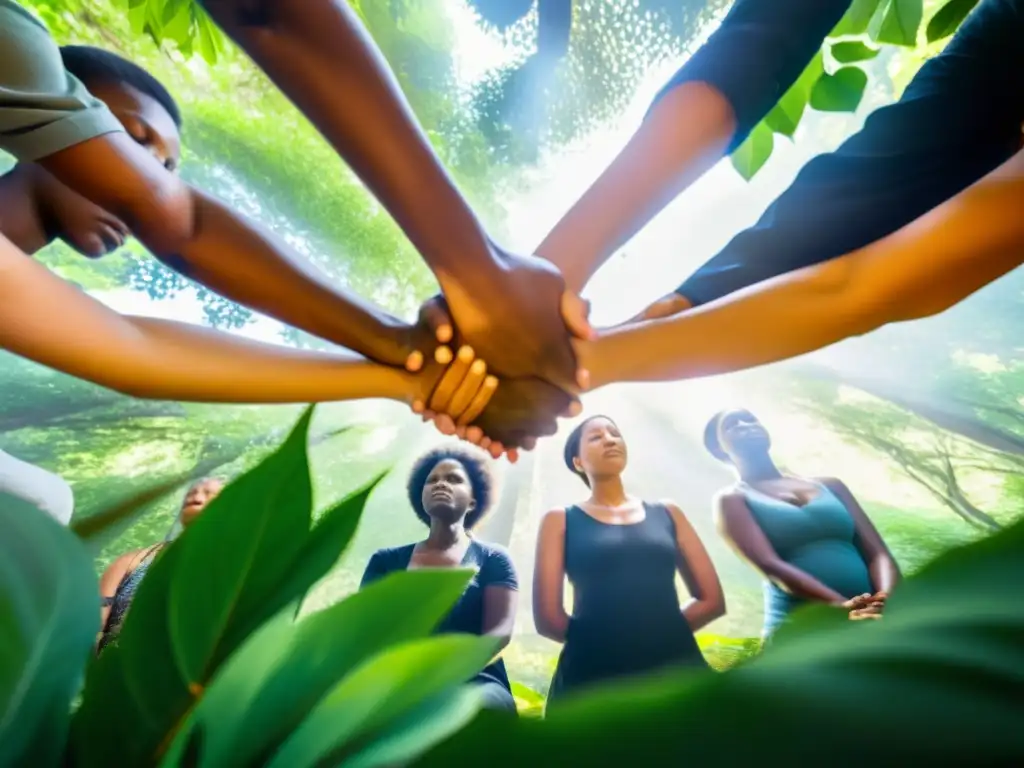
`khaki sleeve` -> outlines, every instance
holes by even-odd
[[[59,48],[44,26],[27,11],[10,0],[0,0],[0,148],[22,161],[34,161],[98,136],[123,130],[119,122],[103,103],[91,95],[82,83],[65,70]]]

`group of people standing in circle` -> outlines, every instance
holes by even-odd
[[[597,684],[673,668],[709,671],[694,634],[726,613],[726,599],[717,571],[702,541],[682,510],[672,501],[649,502],[628,493],[623,481],[629,451],[615,421],[597,414],[582,421],[569,435],[564,448],[565,465],[590,491],[584,500],[548,511],[540,523],[533,577],[533,617],[538,634],[563,644],[548,696],[549,706]],[[704,444],[714,457],[733,466],[739,481],[716,496],[714,514],[722,538],[764,578],[765,603],[763,637],[767,641],[800,605],[817,602],[834,606],[856,620],[880,618],[901,573],[880,535],[844,483],[834,478],[805,478],[782,473],[771,458],[769,433],[749,410],[730,410],[714,415],[705,427]],[[487,456],[471,449],[453,446],[434,449],[415,462],[407,486],[410,507],[430,531],[423,540],[376,551],[366,564],[360,589],[392,572],[425,568],[470,568],[475,572],[465,591],[435,631],[489,635],[511,641],[518,607],[519,574],[507,550],[472,535],[496,499]],[[105,603],[103,645],[115,636],[141,575],[161,545],[117,558],[100,581]],[[500,655],[468,683],[478,687],[485,707],[515,713],[516,707],[505,665]],[[185,527],[223,487],[220,481],[204,480],[189,490],[180,519]],[[678,574],[691,597],[681,604],[675,583]],[[565,582],[572,587],[572,610],[565,609]]]
[[[727,612],[721,581],[703,543],[681,509],[671,501],[649,502],[628,493],[622,479],[628,456],[625,440],[613,419],[599,415],[586,418],[570,434],[564,447],[564,463],[590,490],[586,500],[547,511],[540,524],[533,576],[533,618],[538,634],[563,644],[548,695],[549,706],[596,684],[671,668],[709,669],[694,634]],[[740,482],[716,497],[714,514],[723,539],[764,577],[765,609],[763,637],[768,640],[797,607],[809,602],[832,604],[855,620],[881,618],[888,596],[900,579],[899,569],[879,533],[845,485],[834,478],[812,479],[783,474],[771,459],[769,433],[748,410],[730,410],[715,415],[707,424],[704,443],[711,454],[735,468]],[[437,632],[465,632],[511,639],[516,614],[519,577],[512,559],[503,548],[477,540],[472,534],[494,497],[486,459],[461,448],[441,448],[428,453],[415,464],[408,486],[410,504],[430,530],[425,540],[375,552],[365,569],[363,586],[395,570],[441,567],[473,567],[477,573]],[[499,657],[474,679],[488,707],[516,711],[505,665]],[[681,605],[675,584],[678,573],[691,597]],[[568,581],[573,595],[571,611],[565,608],[564,589]]]

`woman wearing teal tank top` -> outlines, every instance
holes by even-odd
[[[755,416],[747,410],[730,410],[715,415],[705,427],[704,444],[713,456],[734,466],[741,480],[736,487],[719,495],[716,512],[719,529],[724,539],[746,560],[765,577],[765,613],[763,634],[767,639],[797,607],[808,602],[826,603],[848,611],[851,619],[880,619],[887,596],[900,579],[899,569],[879,533],[845,485],[836,478],[806,479],[781,473],[770,456],[770,436]]]

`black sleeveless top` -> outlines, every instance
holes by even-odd
[[[636,524],[616,525],[600,522],[576,505],[566,508],[565,553],[565,573],[573,589],[573,608],[566,639],[551,686],[549,700],[571,691],[608,679],[645,673],[671,664],[708,668],[681,608],[675,580],[680,555],[672,515],[664,505],[644,503],[645,518]]]

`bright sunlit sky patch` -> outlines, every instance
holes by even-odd
[[[812,156],[832,148],[843,138],[859,128],[868,109],[867,105],[857,115],[823,116],[808,112],[793,142],[777,136],[772,158],[751,183],[746,183],[725,159],[667,208],[605,265],[584,292],[593,301],[593,319],[598,326],[623,320],[672,289],[741,230],[751,224]],[[557,154],[548,153],[530,175],[529,192],[504,200],[510,248],[530,252],[612,159],[639,125],[657,90],[688,56],[684,55],[651,69],[618,120],[605,124]],[[616,402],[639,396],[657,403],[678,431],[698,436],[708,415],[724,407],[761,400],[758,414],[769,424],[785,421],[786,434],[779,443],[812,449],[822,430],[779,409],[770,398],[759,398],[750,389],[750,378],[720,377],[713,380],[611,387],[587,398],[587,406],[614,413]],[[463,4],[449,4],[456,73],[463,87],[521,55],[523,51],[504,44],[497,34],[482,30]],[[203,308],[194,291],[185,291],[172,298],[154,301],[141,291],[119,290],[96,294],[103,302],[123,313],[147,315],[204,325]],[[236,334],[255,340],[281,344],[282,324],[260,315]],[[852,449],[841,456],[843,473],[869,476],[891,471],[877,462],[867,462]],[[964,361],[983,369],[983,360]],[[920,493],[907,489],[918,501]]]

